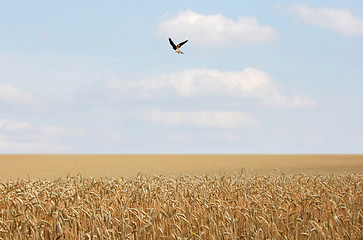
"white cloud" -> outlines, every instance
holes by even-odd
[[[257,124],[261,121],[255,117],[249,114],[243,112],[233,111],[196,111],[192,112],[172,111],[163,111],[159,109],[156,109],[146,114],[147,119],[152,122],[175,126],[191,126],[207,128],[225,128],[229,129],[245,127],[244,126]]]
[[[66,138],[80,136],[85,134],[85,129],[80,127],[74,128],[67,128],[58,126],[50,125],[47,125],[39,127],[35,127],[35,131],[37,132],[37,135],[35,135],[41,139],[56,140]]]
[[[221,14],[205,15],[189,10],[185,11],[181,11],[176,17],[162,21],[157,29],[157,35],[164,37],[171,37],[176,41],[181,41],[188,38],[194,44],[198,44],[204,46],[235,46],[258,43],[268,43],[277,39],[278,35],[276,31],[273,27],[260,25],[255,18],[244,17],[240,17],[235,21],[232,19],[225,17]]]
[[[0,119],[0,130],[4,130],[6,132],[16,132],[29,130],[32,128],[30,124],[28,122],[22,121],[16,121],[8,119]]]
[[[32,105],[36,103],[34,96],[30,93],[26,91],[20,89],[11,84],[5,83],[0,83],[0,101],[2,101],[9,104],[22,105]]]
[[[71,150],[73,148],[70,146],[65,144],[57,143],[46,141],[40,142],[42,141],[21,141],[13,140],[9,139],[9,137],[5,135],[0,135],[0,150],[1,152],[16,153],[34,153],[47,152],[45,153],[54,152],[67,152]]]
[[[122,140],[122,137],[117,133],[113,131],[109,130],[105,130],[104,132],[103,130],[103,135],[108,139],[113,140],[111,141],[115,141],[117,142]]]
[[[166,136],[167,139],[175,142],[186,142],[190,140],[190,138],[186,133],[182,132],[168,132]]]
[[[307,23],[336,31],[343,35],[349,36],[356,35],[363,35],[363,20],[357,17],[352,15],[350,11],[344,9],[324,8],[313,8],[308,6],[302,5],[295,5],[290,11],[295,14],[300,18]]]
[[[305,96],[301,96],[296,94],[294,94],[292,98],[290,98],[285,96],[280,92],[276,89],[271,89],[271,92],[267,95],[265,97],[264,101],[265,105],[271,108],[273,108],[281,110],[292,110],[308,108],[312,108],[316,106],[316,104],[315,100]]]
[[[230,132],[217,132],[212,135],[212,137],[214,140],[223,141],[231,141],[229,142],[235,141],[239,138],[234,134]]]
[[[137,81],[123,81],[112,79],[109,83],[109,87],[114,90],[118,89],[120,91],[127,92],[131,90],[137,90],[142,97],[148,96],[174,93],[180,96],[189,97],[200,95],[204,95],[223,96],[227,97],[256,99],[269,107],[284,110],[300,109],[315,106],[315,100],[295,94],[291,97],[284,96],[277,87],[272,77],[260,70],[252,68],[246,68],[242,71],[229,71],[223,72],[213,69],[187,69],[182,71],[165,74],[153,79],[149,79]]]
[[[7,152],[31,153],[36,152],[62,152],[71,150],[72,146],[69,144],[61,142],[67,139],[84,135],[86,131],[82,128],[67,128],[58,126],[50,125],[35,126],[28,122],[24,121],[18,121],[10,119],[0,118],[0,152]]]

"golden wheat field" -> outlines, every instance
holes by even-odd
[[[241,170],[241,168],[245,168],[258,174],[264,174],[276,173],[276,168],[286,173],[323,174],[338,174],[346,172],[351,173],[363,173],[363,155],[0,155],[0,180],[6,180],[10,179],[15,180],[18,178],[55,179],[69,175],[74,176],[80,174],[83,176],[102,177],[108,176],[113,177],[123,176],[129,178],[134,178],[139,172],[149,175],[177,175],[184,174],[195,175],[210,174],[215,175],[232,174]]]
[[[0,155],[1,170],[0,193],[0,239],[362,239],[363,215],[362,156],[312,156],[193,156],[160,156],[132,156],[126,157],[106,156],[104,161],[100,160],[96,169],[96,156],[87,163],[87,156],[78,156],[78,162],[71,164],[71,159],[77,156],[16,156]],[[29,177],[24,177],[24,166],[29,167]],[[149,166],[154,173],[141,174]],[[63,168],[56,162],[63,158]],[[43,166],[37,165],[47,161],[51,161]],[[129,166],[122,169],[116,170],[121,166]],[[50,168],[52,157],[54,166]],[[35,175],[38,167],[39,174]]]

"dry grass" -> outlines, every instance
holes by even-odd
[[[63,178],[50,181],[20,179],[16,181],[0,182],[0,238],[5,239],[362,239],[363,203],[362,174],[316,175],[293,174],[265,175],[248,174],[245,170],[243,173],[228,174],[221,176],[202,175],[196,176],[183,175],[176,177],[138,175],[134,179],[118,178],[84,178],[80,176]]]

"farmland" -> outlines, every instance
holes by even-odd
[[[0,161],[2,165],[12,157],[16,160],[13,165],[26,161],[33,161],[33,168],[29,167],[30,176],[23,177],[23,166],[18,167],[17,172],[12,169],[13,178],[3,179],[8,176],[2,172],[2,180],[0,184],[0,238],[5,239],[362,239],[363,210],[362,161],[360,156],[340,156],[344,164],[339,161],[339,156],[319,156],[301,158],[294,162],[292,156],[263,156],[255,159],[251,156],[243,161],[243,156],[225,156],[225,161],[217,163],[223,156],[211,156],[209,161],[201,161],[208,156],[197,156],[193,159],[194,164],[182,168],[182,159],[175,158],[168,166],[158,166],[170,156],[162,156],[157,162],[157,156],[133,156],[134,168],[121,169],[119,175],[107,165],[118,161],[126,165],[127,156],[121,160],[113,159],[99,162],[99,168],[95,168],[96,160],[90,160],[89,165],[85,164],[82,173],[75,162],[71,169],[66,156],[53,156],[54,169],[46,165],[41,168],[33,158],[40,160],[35,156],[9,156],[1,155]],[[58,166],[56,157],[62,158],[66,167],[62,168]],[[191,164],[190,156],[183,156],[185,164]],[[36,176],[36,167],[43,170]],[[154,173],[144,171],[149,166]],[[41,156],[50,161],[53,157]],[[145,169],[135,167],[144,164]]]
[[[85,177],[89,176],[94,177],[121,177],[133,178],[139,173],[150,175],[172,175],[176,176],[181,174],[198,175],[207,174],[211,175],[232,174],[239,171],[244,167],[250,172],[264,175],[277,173],[281,171],[288,174],[292,173],[296,174],[303,173],[309,175],[322,174],[359,173],[363,173],[363,155],[0,155],[0,180],[33,178],[36,179],[55,179],[69,175],[74,176],[80,174]]]

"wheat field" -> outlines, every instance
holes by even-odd
[[[363,194],[361,161],[353,162],[356,166],[353,172],[335,169],[332,173],[322,171],[323,165],[317,162],[315,172],[310,170],[309,174],[297,173],[297,169],[284,171],[274,168],[268,173],[242,168],[235,172],[190,174],[183,172],[176,174],[138,174],[132,177],[118,176],[109,176],[97,177],[78,175],[62,176],[50,179],[25,177],[0,181],[0,239],[179,239],[336,239],[362,239],[363,219]],[[190,169],[199,170],[198,164],[194,164]],[[332,166],[324,168],[329,169],[337,165],[332,161]],[[276,162],[270,166],[281,166]]]
[[[96,177],[117,177],[121,176],[129,178],[134,178],[139,172],[149,175],[178,175],[182,174],[197,175],[209,174],[216,175],[232,174],[242,168],[245,168],[257,174],[265,175],[272,173],[276,173],[276,168],[288,174],[296,174],[303,173],[308,175],[319,174],[363,173],[363,155],[0,155],[0,180],[15,180],[19,178],[52,179],[52,180],[69,175],[75,176],[78,175]]]
[[[41,180],[22,180],[2,182],[0,186],[0,239],[7,239],[362,239],[363,208],[362,174],[346,174],[326,176],[288,175],[251,175],[244,173],[237,173],[232,175],[214,176],[184,176],[174,177],[138,175],[135,179],[115,178],[85,178],[81,176],[62,178],[53,181]]]

